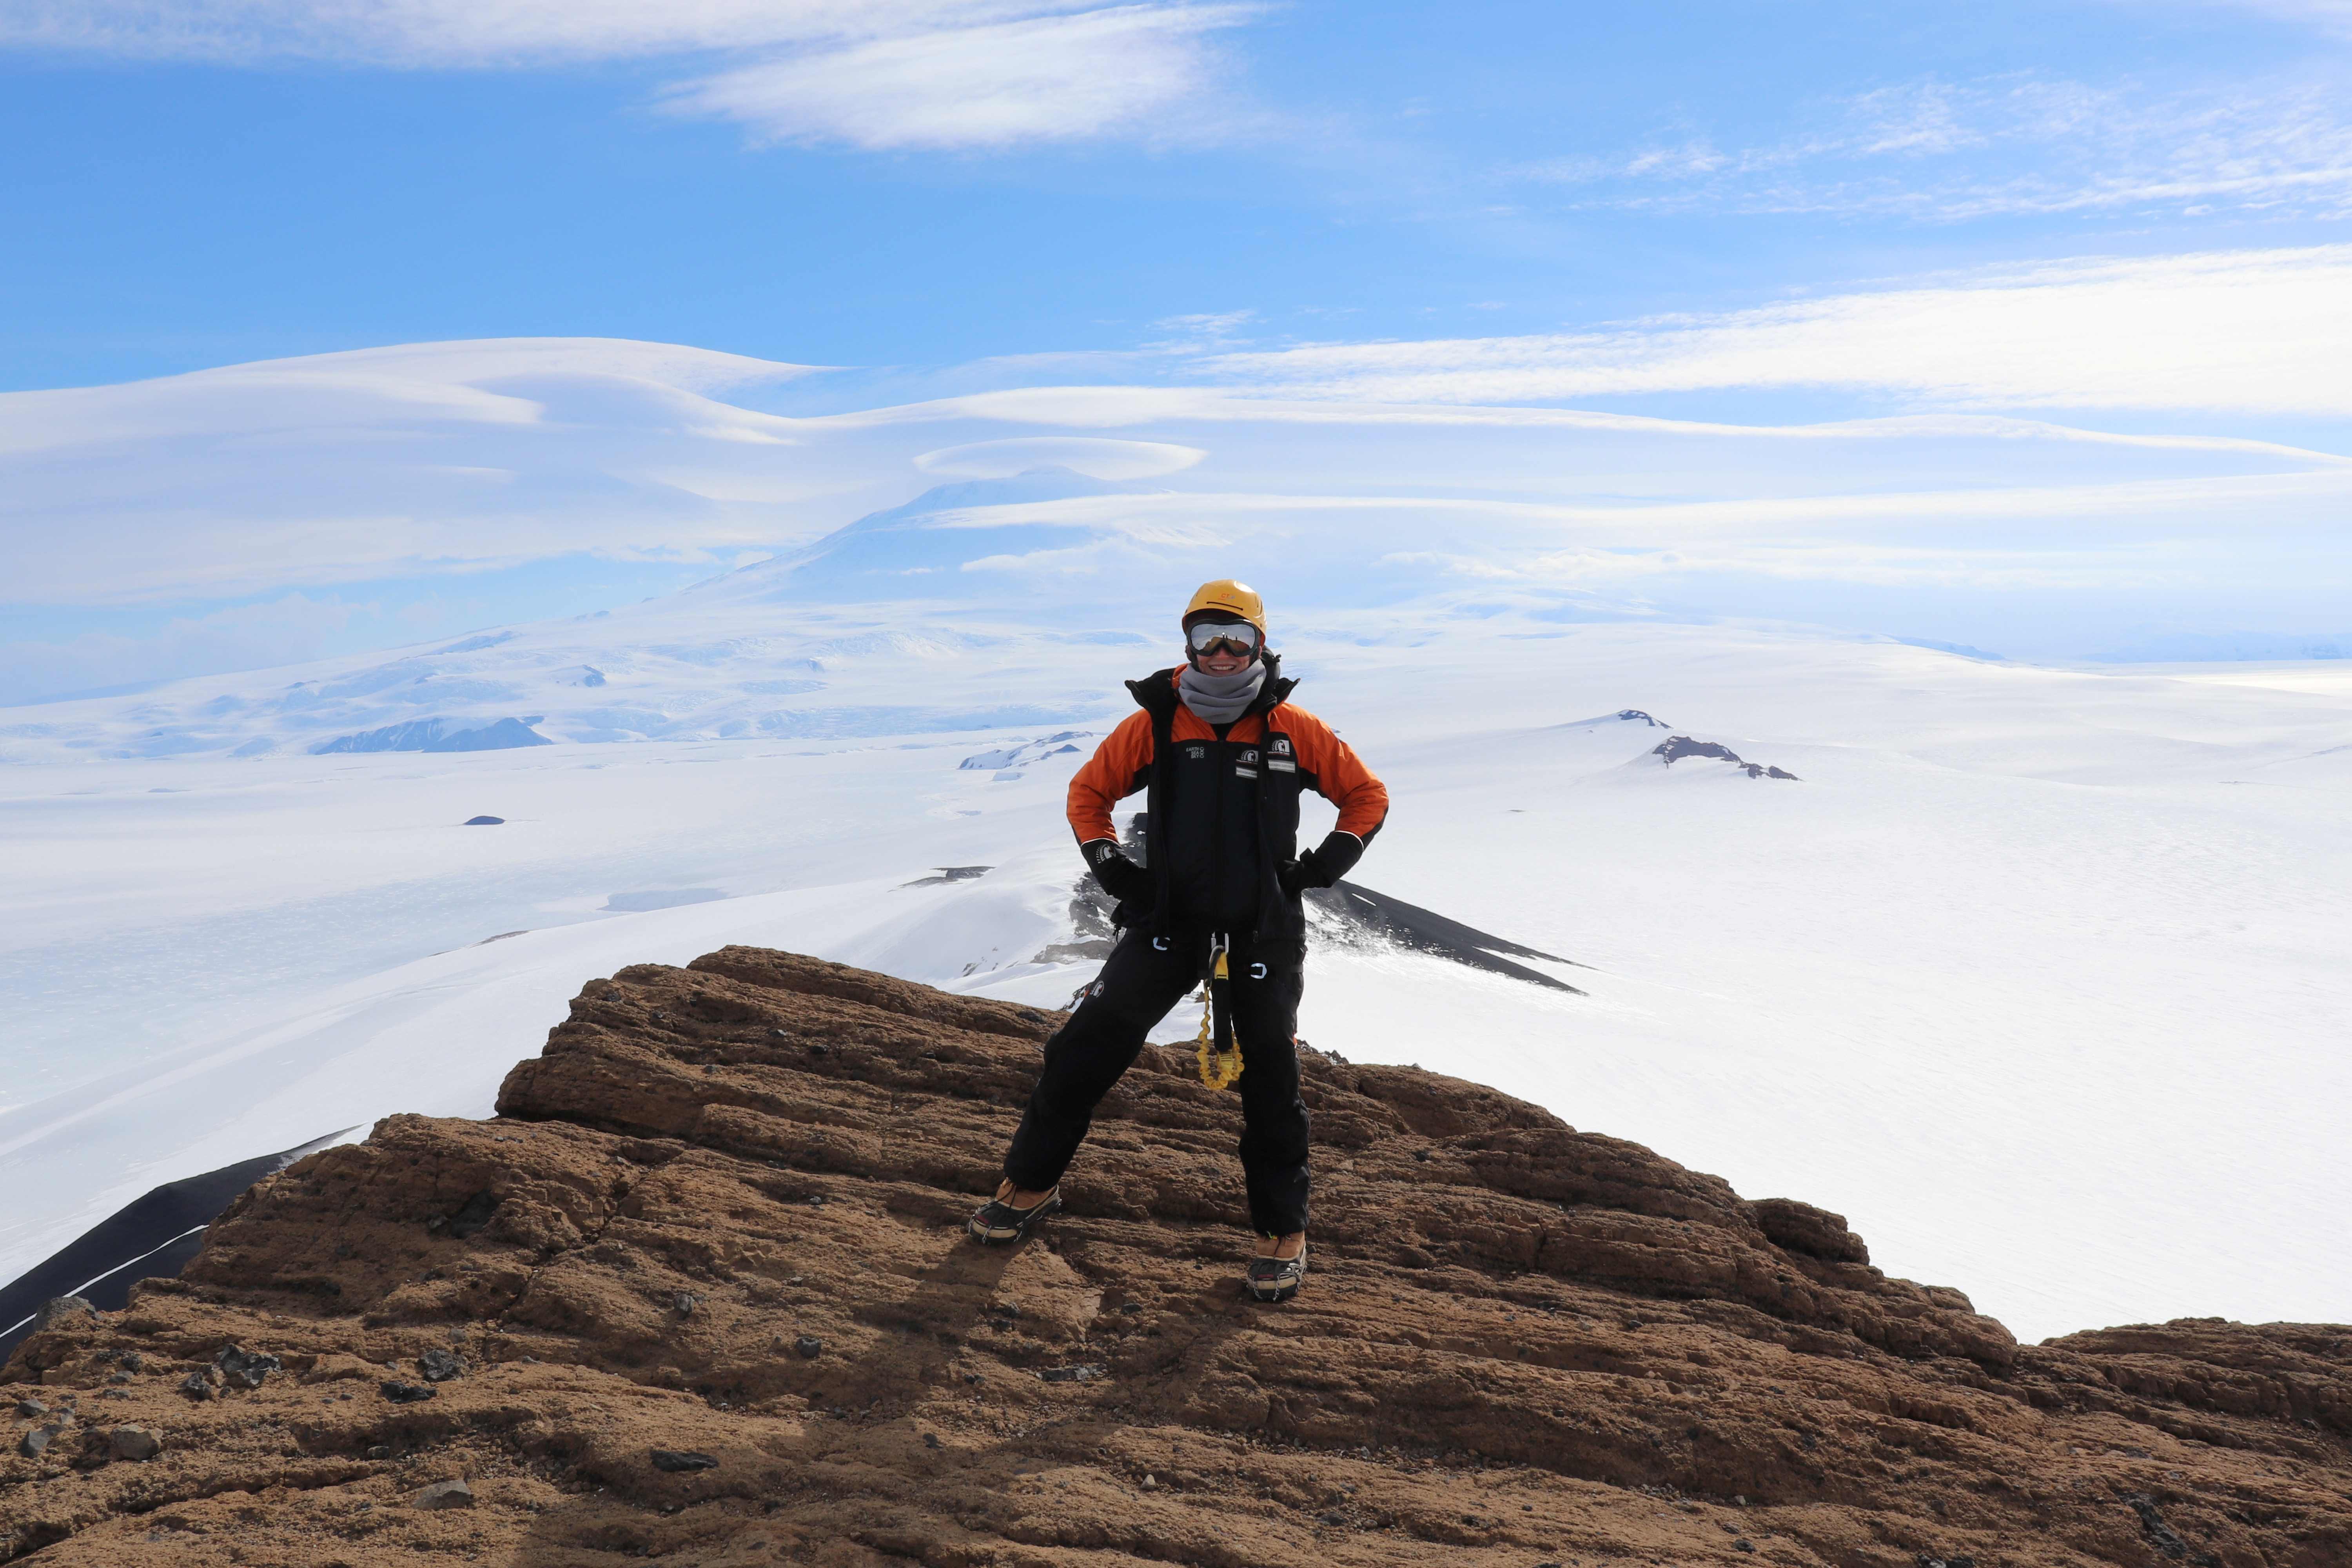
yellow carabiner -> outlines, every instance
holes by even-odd
[[[1200,998],[1204,1008],[1196,1044],[1196,1051],[1202,1082],[1213,1089],[1231,1087],[1240,1076],[1244,1064],[1237,1039],[1229,1054],[1213,1051],[1212,1041],[1212,1009],[1210,986],[1204,984]],[[1226,955],[1221,949],[1215,953],[1213,975],[1217,979],[1228,979]]]

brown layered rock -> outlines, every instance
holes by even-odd
[[[72,1563],[363,1565],[442,1557],[515,1564],[979,1564],[1772,1563],[1864,1567],[2199,1563],[2335,1568],[2352,1563],[2352,1329],[2191,1321],[2021,1346],[1957,1291],[1886,1279],[1838,1216],[1791,1200],[1744,1201],[1725,1184],[1471,1083],[1309,1054],[1303,1071],[1316,1131],[1315,1268],[1302,1297],[1278,1308],[1242,1300],[1237,1098],[1203,1089],[1179,1053],[1151,1051],[1103,1107],[1057,1219],[1022,1249],[971,1247],[959,1226],[988,1185],[1055,1016],[781,953],[731,947],[683,969],[644,965],[587,985],[541,1055],[514,1068],[490,1122],[391,1117],[363,1143],[319,1152],[240,1198],[180,1279],[143,1285],[121,1314],[61,1314],[0,1373],[49,1444],[0,1461],[0,1554]]]

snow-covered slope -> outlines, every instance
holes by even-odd
[[[1360,879],[1412,903],[1579,963],[1573,995],[1403,952],[1338,946],[1318,952],[1302,1028],[1318,1047],[1475,1076],[1734,1180],[1843,1208],[1895,1272],[1960,1281],[2025,1334],[2189,1312],[2340,1320],[2352,1315],[2352,1266],[2333,1241],[2352,1165],[2335,1125],[2347,1099],[2342,933],[2352,929],[2351,691],[2004,664],[1800,631],[1563,618],[1555,597],[1434,594],[1375,608],[1276,607],[1276,630],[1306,704],[1333,720],[1390,780],[1398,805]],[[0,853],[11,868],[0,959],[14,1009],[0,1122],[0,1278],[149,1185],[402,1110],[478,1112],[586,977],[738,941],[784,945],[964,988],[1057,1004],[1089,970],[1067,955],[1076,863],[1059,812],[1067,772],[1126,703],[1117,681],[1165,662],[1166,602],[1206,572],[1191,557],[1113,592],[1060,595],[1040,579],[994,595],[845,603],[831,573],[868,573],[846,548],[809,552],[606,617],[520,627],[404,658],[186,683],[135,697],[17,712],[61,725],[0,773]],[[320,739],[425,716],[533,719],[555,744],[488,752],[310,753]],[[1003,544],[965,496],[899,514],[954,572]],[[1049,479],[1067,493],[1005,507],[1122,506],[1129,490]],[[1721,758],[1656,751],[1679,735],[1796,775],[1756,777]],[[409,701],[417,683],[478,683],[469,698]],[[129,759],[146,725],[173,755]]]

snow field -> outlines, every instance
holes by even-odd
[[[1390,782],[1397,809],[1360,871],[1368,885],[1580,963],[1578,999],[1412,954],[1323,950],[1312,963],[1302,1035],[1357,1060],[1413,1061],[1535,1099],[1580,1127],[1637,1140],[1757,1196],[1789,1194],[1845,1213],[1891,1273],[1960,1287],[2025,1337],[2181,1314],[2352,1319],[2352,1267],[2332,1239],[2352,1165],[2342,1146],[2352,847],[2342,807],[2352,696],[2339,688],[1992,665],[1900,646],[1756,627],[1560,624],[1453,603],[1309,616],[1282,637],[1306,704],[1333,721]],[[148,1185],[404,1110],[477,1115],[586,980],[635,961],[680,962],[732,940],[790,947],[950,986],[1057,1005],[1091,967],[1026,962],[1066,933],[1074,856],[1060,797],[1077,756],[1033,744],[1065,728],[1104,731],[1126,704],[1114,679],[1167,661],[1154,647],[991,635],[994,653],[899,645],[860,656],[860,692],[1083,710],[1075,721],[949,733],[572,744],[473,754],[220,757],[28,765],[0,771],[0,850],[12,868],[0,952],[16,1012],[0,1122],[0,1278],[16,1271]],[[1704,758],[1663,766],[1648,751],[1674,733],[1719,742],[1799,781],[1754,780]],[[722,898],[638,913],[609,912],[616,896],[705,892]],[[985,877],[908,888],[940,866],[979,866]],[[1570,723],[1630,706],[1664,721]],[[959,764],[1009,751],[1016,768]]]

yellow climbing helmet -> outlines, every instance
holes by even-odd
[[[1181,624],[1188,628],[1194,618],[1210,617],[1244,620],[1256,628],[1262,644],[1267,633],[1263,600],[1258,593],[1247,585],[1231,578],[1206,583],[1195,591],[1184,612]]]

